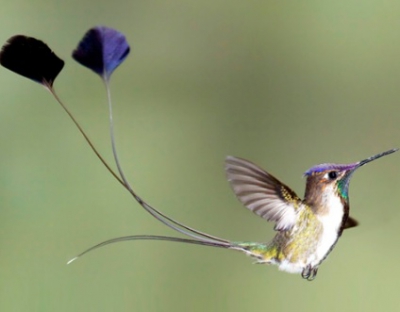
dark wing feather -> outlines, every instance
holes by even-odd
[[[301,199],[290,188],[268,173],[249,161],[231,156],[227,156],[225,164],[226,174],[233,190],[237,197],[247,208],[268,221],[276,222],[275,229],[279,231],[289,230],[295,224],[297,217],[297,210],[301,203]]]
[[[344,225],[343,229],[347,229],[355,227],[359,225],[359,222],[351,217],[349,216],[346,221]]]

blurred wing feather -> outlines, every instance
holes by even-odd
[[[272,221],[276,223],[275,230],[282,231],[289,230],[295,224],[297,217],[297,210],[301,203],[301,199],[290,188],[268,173],[249,161],[231,156],[227,156],[225,164],[227,177],[236,196],[247,208],[268,221]]]

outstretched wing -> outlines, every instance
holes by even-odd
[[[282,231],[289,230],[295,224],[297,216],[297,210],[301,203],[301,199],[290,188],[268,173],[254,164],[244,159],[228,156],[225,163],[226,174],[233,190],[237,197],[247,208],[268,221],[272,221],[276,223],[275,230]]]

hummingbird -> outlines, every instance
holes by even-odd
[[[192,238],[186,238],[152,235],[134,235],[114,238],[103,242],[92,247],[70,260],[68,264],[87,253],[100,247],[113,243],[132,240],[161,240],[215,247],[239,251],[255,259],[255,263],[277,265],[280,270],[290,273],[300,273],[304,279],[311,281],[316,277],[319,267],[333,249],[344,230],[357,226],[358,222],[349,215],[349,183],[354,172],[359,168],[372,161],[397,151],[399,149],[392,149],[354,163],[346,164],[326,163],[314,166],[305,172],[306,184],[304,199],[299,198],[293,190],[269,173],[253,163],[238,157],[228,156],[225,161],[225,169],[227,178],[235,195],[244,206],[257,215],[268,221],[275,223],[276,236],[269,242],[238,242],[226,240],[194,229],[167,216],[148,204],[137,195],[129,185],[125,186],[143,208],[164,224],[173,229]]]
[[[306,184],[304,199],[300,199],[293,190],[270,174],[254,164],[244,159],[233,157],[226,157],[226,171],[228,179],[236,196],[244,206],[259,216],[269,221],[275,222],[276,235],[269,244],[257,243],[237,243],[243,248],[245,253],[255,258],[258,263],[273,264],[278,265],[279,269],[291,273],[300,273],[303,278],[312,281],[316,276],[320,265],[334,248],[343,230],[357,226],[358,222],[349,215],[349,185],[351,177],[356,170],[367,163],[394,152],[399,149],[392,149],[355,163],[347,164],[340,164],[326,163],[314,166],[305,172]]]
[[[159,240],[215,247],[239,251],[254,258],[256,263],[277,265],[280,270],[300,274],[304,279],[312,280],[316,277],[319,267],[333,249],[344,230],[355,226],[359,223],[349,216],[349,183],[354,172],[362,166],[372,161],[397,151],[399,149],[392,149],[357,162],[349,164],[337,164],[327,163],[315,166],[305,172],[306,184],[304,199],[300,199],[293,190],[266,171],[251,162],[241,158],[227,156],[225,163],[226,175],[237,198],[248,209],[264,219],[275,223],[276,236],[269,242],[244,242],[227,240],[195,229],[175,220],[149,204],[136,193],[127,179],[119,160],[115,139],[111,96],[109,82],[112,73],[129,54],[130,48],[123,34],[113,29],[101,26],[90,29],[85,35],[72,54],[74,59],[100,76],[106,88],[109,111],[109,125],[112,150],[117,171],[114,171],[92,142],[75,117],[56,93],[52,84],[65,63],[43,42],[34,38],[20,35],[11,37],[0,51],[0,64],[13,71],[40,84],[51,93],[78,129],[94,153],[112,175],[134,198],[146,211],[163,224],[189,238],[153,235],[133,235],[109,239],[88,249],[72,259],[68,263],[72,262],[90,251],[112,243],[135,240]]]

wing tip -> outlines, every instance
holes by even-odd
[[[240,161],[240,159],[234,156],[228,155],[225,159],[225,165],[224,167],[227,174],[229,174],[230,170],[231,170],[236,166],[238,166],[238,164]]]
[[[225,157],[225,164],[229,164],[235,162],[239,160],[238,158],[234,156],[229,155]]]

